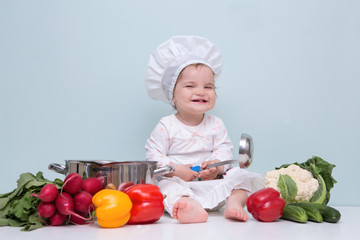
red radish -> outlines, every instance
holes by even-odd
[[[88,212],[90,211],[90,207],[92,203],[92,195],[89,193],[85,191],[82,191],[74,195],[74,208],[76,211],[83,212]]]
[[[78,217],[79,216],[73,215],[71,215],[70,220],[70,222],[75,224],[80,225],[86,224],[86,220],[83,219]]]
[[[69,193],[70,194],[74,194],[80,191],[81,187],[82,187],[82,183],[83,181],[81,177],[78,173],[71,173],[73,174],[69,174],[64,180],[63,188],[65,192]]]
[[[95,221],[94,217],[93,219],[89,218],[89,219],[85,217],[87,217],[89,213],[76,212],[81,216],[85,218],[79,218],[78,215],[71,215],[70,220],[71,223],[79,225],[88,224],[90,224],[94,222]],[[92,221],[89,221],[90,220]]]
[[[30,196],[34,196],[39,198],[43,201],[41,202],[51,202],[55,200],[58,194],[58,188],[53,184],[46,184],[41,190],[39,195],[34,193],[32,194],[30,194]]]
[[[95,177],[91,177],[83,180],[82,185],[82,190],[87,192],[93,195],[99,191],[103,189],[103,182],[99,179]]]
[[[74,209],[74,202],[72,197],[69,193],[65,192],[59,194],[55,201],[56,208],[58,212],[64,215],[69,215]]]
[[[58,226],[62,225],[65,221],[66,220],[66,216],[57,212],[50,218],[50,225],[53,226]]]
[[[74,212],[74,201],[71,195],[66,192],[62,192],[64,193],[59,194],[55,201],[55,205],[58,212],[64,215],[74,215],[79,218],[82,219],[86,220],[90,220],[93,218],[85,218]]]
[[[56,209],[54,203],[41,202],[38,206],[38,208],[37,209],[39,218],[48,218],[54,215],[56,211]]]

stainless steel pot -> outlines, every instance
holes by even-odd
[[[154,184],[156,176],[161,176],[174,171],[174,166],[169,166],[161,168],[157,168],[157,161],[128,161],[124,162],[104,161],[95,161],[73,160],[65,160],[65,165],[54,163],[52,163],[47,167],[51,170],[61,174],[68,175],[72,173],[76,173],[80,174],[83,178],[94,177],[102,178],[104,182],[105,186],[111,183],[117,188],[123,183],[135,183],[133,184],[147,183]]]

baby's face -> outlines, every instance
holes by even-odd
[[[206,65],[202,65],[196,66],[190,65],[183,70],[177,81],[174,91],[173,98],[176,108],[178,112],[197,114],[202,114],[210,110],[214,107],[216,98],[214,82],[214,74],[212,70]]]

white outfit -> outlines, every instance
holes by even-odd
[[[151,161],[158,161],[159,166],[165,166],[171,163],[176,164],[191,164],[195,166],[201,165],[202,162],[217,159],[221,161],[233,159],[232,151],[233,147],[223,122],[220,118],[210,115],[205,115],[203,120],[198,126],[187,126],[180,122],[174,114],[162,118],[153,131],[145,146],[146,152],[146,160]],[[158,178],[158,184],[162,193],[167,196],[164,200],[165,208],[171,215],[175,203],[183,196],[188,196],[200,203],[204,209],[209,210],[215,209],[223,204],[233,189],[245,189],[249,194],[265,186],[262,178],[259,174],[252,173],[238,167],[232,167],[225,164],[223,179],[219,179],[206,181],[198,181],[186,182],[177,177],[162,177]]]

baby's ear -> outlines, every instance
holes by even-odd
[[[176,101],[174,97],[171,101],[170,105],[171,103],[171,105],[174,109],[175,111],[176,109]]]

